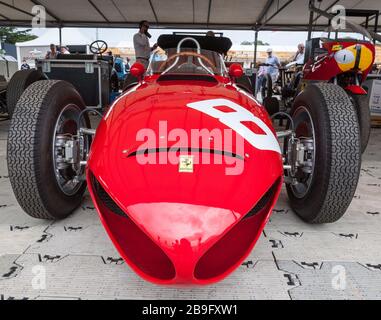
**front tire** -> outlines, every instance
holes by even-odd
[[[357,114],[360,127],[361,137],[361,150],[363,154],[367,147],[369,141],[371,128],[371,117],[369,105],[369,101],[367,95],[357,95],[349,93],[350,98],[351,98],[356,109]]]
[[[12,118],[14,110],[20,98],[23,93],[32,83],[45,79],[44,75],[39,71],[35,69],[31,69],[29,70],[24,70],[18,71],[14,74],[9,83],[7,87],[7,109],[9,117]]]
[[[279,112],[280,110],[280,104],[278,99],[274,97],[267,97],[263,99],[263,105],[270,116],[271,116]]]
[[[46,219],[61,219],[66,217],[74,211],[80,204],[86,188],[85,182],[81,181],[77,184],[68,178],[74,173],[68,167],[64,170],[58,170],[56,160],[56,135],[76,135],[78,116],[85,107],[82,98],[72,85],[63,81],[53,81],[47,80],[35,82],[26,89],[16,106],[10,127],[7,146],[9,178],[17,201],[26,213],[35,218]],[[84,125],[88,125],[88,119],[84,119]]]
[[[341,87],[328,83],[320,83],[307,86],[304,91],[299,94],[294,103],[291,113],[294,120],[296,134],[297,138],[302,139],[308,138],[314,145],[309,161],[313,161],[309,175],[307,170],[299,170],[296,175],[296,183],[286,185],[287,191],[292,209],[305,221],[311,223],[330,223],[339,220],[344,214],[352,201],[358,182],[361,164],[361,150],[360,131],[355,108],[345,91]]]
[[[134,86],[138,85],[139,83],[139,79],[131,74],[128,74],[124,82],[122,90],[124,92],[128,90]]]

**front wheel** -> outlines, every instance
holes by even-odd
[[[371,118],[368,97],[367,99],[367,95],[356,95],[349,92],[349,96],[356,109],[357,114],[360,127],[361,137],[361,150],[363,154],[367,147],[369,141],[371,128]]]
[[[7,87],[7,95],[6,93],[7,101],[7,110],[10,118],[12,118],[15,108],[20,98],[23,93],[31,84],[41,80],[45,79],[45,77],[39,70],[33,69],[28,70],[24,70],[18,71],[14,74],[9,83]]]
[[[270,116],[271,116],[279,112],[280,110],[280,103],[278,99],[274,97],[267,97],[263,99],[263,105]]]
[[[131,74],[128,74],[124,81],[122,89],[123,93],[124,92],[133,87],[139,84],[139,79]]]
[[[82,98],[72,85],[63,81],[53,81],[47,80],[33,83],[25,91],[16,105],[10,127],[7,146],[9,178],[15,195],[20,205],[26,213],[35,218],[48,219],[62,219],[69,215],[80,205],[86,184],[83,178],[84,168],[80,166],[79,160],[83,160],[83,152],[88,146],[87,142],[78,143],[79,115],[85,107]],[[79,125],[89,127],[88,118],[84,116]]]
[[[291,175],[290,171],[286,172],[290,182],[286,186],[291,206],[296,213],[305,221],[311,223],[328,223],[337,221],[344,215],[353,198],[358,182],[361,164],[361,150],[360,131],[355,108],[345,91],[341,87],[328,83],[310,84],[297,96],[291,112],[294,123],[296,136],[305,153],[297,153],[293,160],[296,164],[296,170]],[[290,149],[290,144],[285,143],[286,148]],[[285,152],[290,154],[289,150]]]

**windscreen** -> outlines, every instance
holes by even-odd
[[[195,48],[181,48],[180,52],[175,48],[171,48],[162,53],[158,52],[153,55],[148,70],[148,74],[179,74],[226,75],[227,71],[221,55],[215,52],[203,49],[201,49],[199,54]]]

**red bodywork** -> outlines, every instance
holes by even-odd
[[[250,95],[241,91],[232,84],[229,78],[215,76],[215,82],[196,80],[158,81],[158,76],[145,77],[139,86],[126,93],[115,102],[99,125],[90,153],[87,172],[89,190],[106,230],[124,260],[144,279],[159,284],[208,284],[222,280],[243,262],[254,246],[268,220],[281,188],[283,172],[281,154],[275,151],[261,150],[244,140],[244,151],[237,151],[238,160],[244,165],[243,173],[236,175],[226,175],[226,169],[230,164],[194,164],[194,172],[179,172],[179,164],[139,164],[136,157],[137,151],[142,142],[137,140],[137,133],[143,128],[148,128],[157,134],[158,144],[167,138],[159,125],[160,121],[167,121],[167,131],[180,128],[191,136],[191,129],[229,129],[226,125],[210,115],[188,107],[189,103],[219,98],[223,98],[238,104],[260,119],[275,133],[267,113]],[[187,148],[191,145],[189,140],[180,151],[173,152],[177,158],[181,155],[201,156],[205,151]],[[166,156],[172,151],[150,144],[150,150],[156,150],[155,157]],[[261,135],[262,131],[254,122],[244,123],[252,132]],[[224,149],[235,153],[236,147],[234,138],[231,143],[225,141]],[[215,141],[211,141],[210,150],[216,151]],[[229,108],[221,106],[220,110],[229,113]],[[169,142],[169,148],[176,142]]]
[[[323,42],[323,47],[327,52],[318,56],[315,60],[311,58],[304,67],[303,74],[303,79],[307,81],[331,81],[336,77],[343,75],[342,79],[339,79],[338,84],[342,86],[345,90],[352,92],[354,94],[367,94],[361,87],[361,83],[364,81],[371,70],[375,57],[375,47],[371,42],[340,39],[338,41],[330,40]],[[359,83],[356,83],[356,76],[359,80]]]

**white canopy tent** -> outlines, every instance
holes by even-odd
[[[16,43],[18,65],[21,66],[23,59],[33,67],[35,59],[39,58],[43,58],[49,49],[50,44],[58,44],[59,38],[59,29],[49,29],[49,30],[36,39],[29,41],[20,43]],[[62,44],[67,45],[88,45],[94,40],[89,38],[82,33],[78,31],[78,29],[65,28],[62,33]]]
[[[134,46],[132,41],[127,41],[123,40],[119,42],[114,46],[117,48],[133,48]]]
[[[262,45],[258,45],[258,51],[261,52],[266,52],[269,48],[273,49],[274,52],[296,52],[296,47],[294,46],[284,46],[286,45],[280,46],[276,45],[274,46]],[[234,44],[231,49],[231,51],[247,51],[251,50],[252,52],[252,46],[246,45],[240,45]]]
[[[48,46],[52,43],[56,44],[59,39],[59,33],[58,29],[50,29],[39,37],[33,40],[25,42],[17,43],[16,46],[21,47],[29,47]],[[91,39],[76,29],[66,28],[62,34],[62,44],[67,45],[88,45],[96,39]]]
[[[4,75],[6,79],[12,78],[10,77],[18,70],[17,66],[17,62],[12,56],[6,55],[1,55],[0,53],[0,75]]]
[[[150,21],[153,27],[179,29],[226,29],[253,30],[258,27],[264,30],[307,30],[309,20],[308,5],[308,0],[175,0],[59,0],[0,0],[0,25],[11,26],[31,26],[33,17],[32,8],[37,5],[43,6],[46,10],[46,26],[51,27],[107,27],[122,28],[135,27],[139,21],[145,19]],[[328,11],[335,5],[339,4],[348,9],[380,9],[380,0],[322,0],[314,3],[324,11]],[[319,29],[326,27],[326,19],[319,17],[314,22],[315,28]],[[381,22],[377,19],[373,18],[369,25]],[[361,18],[356,22],[362,22]]]
[[[60,30],[65,27],[127,28],[136,28],[139,21],[148,20],[153,28],[186,29],[237,30],[255,30],[255,40],[258,39],[259,30],[295,31],[307,31],[311,19],[314,31],[326,29],[329,21],[321,14],[316,14],[311,18],[309,11],[309,0],[175,0],[51,0],[0,0],[0,25],[9,26],[30,27],[36,19],[33,8],[40,6],[44,7],[46,14],[46,19],[42,21],[47,27],[56,27]],[[361,9],[374,10],[375,14],[371,18],[361,17],[357,18],[353,21],[364,25],[367,20],[369,28],[373,29],[381,23],[379,18],[380,0],[314,0],[314,4],[324,12],[328,12],[337,5],[341,5],[348,9]],[[257,51],[256,45],[254,57]]]

